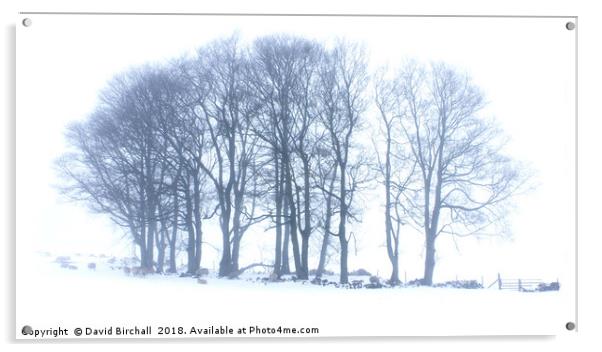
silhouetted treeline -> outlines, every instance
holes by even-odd
[[[176,255],[181,242],[186,244],[188,274],[194,274],[200,269],[203,251],[203,226],[208,219],[216,218],[222,235],[219,276],[233,278],[249,267],[239,263],[242,240],[250,228],[260,223],[273,229],[274,251],[272,265],[274,277],[294,272],[299,279],[309,279],[310,238],[321,241],[317,277],[323,274],[328,253],[333,244],[338,250],[341,283],[348,282],[348,258],[350,238],[349,223],[359,220],[359,196],[373,179],[382,184],[386,250],[392,266],[391,283],[399,283],[399,246],[403,225],[414,226],[425,233],[425,284],[432,284],[435,256],[435,240],[442,232],[458,236],[476,234],[503,218],[506,201],[524,181],[513,162],[500,153],[499,129],[475,115],[484,104],[482,95],[469,78],[440,63],[426,67],[409,62],[395,72],[382,69],[371,75],[366,50],[356,43],[340,40],[331,45],[290,35],[272,35],[243,46],[238,36],[217,40],[198,49],[195,55],[173,60],[167,65],[146,65],[115,76],[100,94],[98,105],[86,121],[70,125],[66,135],[71,149],[57,162],[65,178],[64,192],[73,199],[84,201],[95,211],[108,214],[115,223],[127,229],[140,252],[143,268],[176,273]],[[374,148],[365,148],[367,120],[380,121],[380,134],[374,138]]]

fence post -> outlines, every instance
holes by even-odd
[[[523,291],[521,279],[518,279],[518,290],[522,292]]]
[[[498,287],[500,291],[502,288],[502,282],[500,273],[498,273],[498,277],[497,282],[498,280]]]

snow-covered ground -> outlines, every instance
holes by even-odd
[[[348,289],[314,285],[307,282],[263,282],[257,279],[268,275],[253,271],[236,280],[219,279],[211,272],[204,283],[199,283],[197,278],[183,278],[176,275],[149,275],[142,277],[127,275],[120,268],[126,259],[99,255],[75,254],[69,255],[70,267],[57,262],[57,254],[44,253],[34,256],[26,267],[19,267],[17,279],[17,338],[30,337],[21,335],[21,326],[30,325],[35,329],[68,328],[68,338],[75,337],[72,332],[76,327],[97,329],[123,327],[127,328],[152,326],[152,337],[195,337],[207,335],[190,335],[190,328],[206,329],[213,327],[227,326],[233,328],[234,336],[267,336],[248,332],[250,327],[269,328],[319,328],[319,334],[306,334],[302,336],[359,336],[509,334],[553,334],[563,330],[568,310],[563,305],[563,291],[530,293],[489,289],[470,290],[445,288],[411,287],[376,289]],[[160,327],[172,331],[185,331],[182,335],[158,335]],[[246,334],[237,335],[238,328],[247,328]],[[95,263],[95,269],[88,268],[88,263]]]

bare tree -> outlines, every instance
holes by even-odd
[[[387,254],[392,267],[390,282],[393,285],[399,284],[399,248],[401,228],[404,224],[407,211],[404,196],[413,179],[416,164],[408,154],[407,147],[403,142],[403,134],[401,126],[401,119],[404,113],[400,95],[398,83],[395,79],[386,76],[391,74],[384,67],[375,75],[375,102],[380,118],[380,135],[384,136],[384,148],[380,148],[382,143],[374,142],[375,152],[377,159],[377,170],[382,177],[382,181],[385,191],[385,234]]]
[[[145,67],[127,72],[114,78],[100,96],[100,102],[96,110],[86,122],[71,125],[67,133],[67,139],[73,150],[58,161],[58,165],[66,179],[64,191],[70,198],[87,202],[94,211],[110,214],[112,220],[119,225],[128,228],[140,250],[142,266],[148,270],[153,270],[155,239],[157,232],[157,221],[165,215],[159,213],[159,196],[163,191],[167,165],[160,156],[167,145],[156,132],[157,122],[161,115],[167,113],[162,107],[165,98],[160,83],[163,73],[160,69]]]
[[[166,235],[171,246],[170,263],[175,260],[175,245],[178,228],[182,227],[187,234],[187,274],[195,274],[201,266],[203,242],[203,220],[212,217],[212,196],[209,190],[207,177],[201,167],[201,161],[209,148],[207,141],[206,125],[197,119],[192,111],[197,97],[191,93],[198,93],[198,89],[191,89],[187,68],[188,62],[184,59],[179,59],[171,63],[168,74],[162,82],[168,102],[165,107],[170,113],[164,118],[159,120],[158,130],[167,142],[168,147],[163,158],[168,161],[170,168],[168,191],[173,206],[171,214],[171,235]]]
[[[299,278],[308,280],[309,268],[309,244],[313,229],[313,225],[316,204],[312,204],[314,186],[311,181],[316,165],[316,156],[318,152],[320,139],[323,138],[322,127],[318,122],[317,101],[318,68],[323,55],[321,46],[314,42],[304,42],[301,51],[301,55],[298,59],[298,76],[293,97],[293,131],[294,139],[292,140],[293,150],[300,165],[297,177],[293,177],[293,182],[297,191],[296,197],[297,221],[299,232],[301,236],[301,269],[299,273]]]
[[[419,174],[420,190],[416,198],[408,197],[412,205],[414,222],[424,230],[426,251],[423,284],[432,285],[435,265],[435,243],[440,234],[450,234],[454,236],[484,235],[495,225],[502,225],[509,198],[518,191],[526,179],[515,162],[501,153],[504,142],[502,133],[491,121],[476,116],[485,104],[483,95],[467,75],[458,72],[444,64],[434,64],[428,69],[411,62],[404,68],[398,79],[404,114],[401,119],[401,124],[406,140],[409,144]],[[497,233],[505,228],[498,226],[493,229]]]
[[[367,106],[365,91],[368,83],[367,64],[366,56],[363,48],[356,44],[340,41],[325,57],[320,74],[320,100],[321,108],[320,119],[329,137],[329,145],[333,152],[339,173],[337,192],[332,194],[340,204],[339,215],[338,231],[330,234],[338,237],[340,246],[340,283],[348,283],[348,244],[351,237],[347,232],[347,222],[354,217],[352,211],[353,200],[359,185],[364,180],[361,176],[364,163],[361,153],[353,153],[354,137],[361,125],[363,115]]]
[[[192,99],[190,111],[196,121],[206,129],[207,148],[202,158],[199,158],[199,165],[214,186],[222,234],[222,254],[219,276],[228,276],[239,271],[238,262],[240,242],[244,234],[251,225],[259,220],[255,215],[256,204],[254,195],[255,187],[248,184],[255,179],[257,168],[254,164],[258,138],[250,131],[257,108],[249,97],[250,92],[246,85],[247,60],[236,35],[226,39],[216,41],[200,49],[197,56],[190,65],[187,73]]]
[[[308,279],[308,245],[312,230],[311,189],[312,134],[316,119],[313,101],[314,89],[318,64],[321,53],[321,47],[315,42],[292,36],[280,35],[260,38],[254,43],[252,80],[255,90],[260,97],[263,107],[263,118],[258,119],[254,130],[268,148],[274,168],[274,187],[276,235],[275,266],[275,274],[281,275],[281,266],[288,266],[288,238],[291,240],[296,273],[299,278]],[[298,161],[302,166],[296,173],[295,166]],[[282,240],[282,228],[284,224],[284,244]],[[301,187],[303,198],[297,193]],[[303,181],[297,182],[297,175]],[[299,234],[302,240],[299,245]]]

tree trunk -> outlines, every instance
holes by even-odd
[[[202,257],[202,223],[200,185],[199,177],[198,173],[194,175],[193,187],[194,186],[193,194],[194,224],[195,231],[194,252],[194,262],[191,268],[192,272],[190,273],[195,273],[199,270]]]
[[[344,284],[348,283],[348,242],[345,240],[340,240],[341,249],[340,260],[340,284]]]
[[[140,253],[140,265],[146,267],[147,263],[147,258],[148,254],[146,248],[146,227],[144,224],[141,226],[140,233],[140,240],[138,244],[139,245]]]
[[[302,261],[300,269],[298,272],[298,278],[303,280],[307,280],[309,275],[308,274],[309,271],[308,266],[308,255],[309,241],[309,237],[304,235],[301,236],[302,241],[301,246],[301,259]]]
[[[331,196],[329,195],[327,199],[326,220],[325,218],[324,234],[320,254],[318,267],[317,268],[315,277],[319,278],[322,276],[325,269],[327,251],[329,243],[330,233],[331,211]]]
[[[321,250],[320,252],[319,263],[317,268],[315,277],[319,278],[323,275],[325,268],[325,264],[330,234],[329,235],[330,229],[330,227],[328,223],[325,227],[324,232],[324,236],[322,242]]]
[[[289,255],[290,241],[290,220],[289,222],[290,214],[290,210],[286,195],[283,193],[283,205],[284,217],[283,215],[284,221],[283,225],[284,227],[284,239],[282,253],[282,261],[281,274],[291,274],[290,265]]]
[[[222,243],[222,257],[220,261],[219,272],[219,277],[225,277],[230,275],[231,271],[232,262],[230,242],[229,225],[230,213],[231,209],[230,206],[222,207],[223,213],[221,217]]]
[[[398,256],[394,256],[392,260],[392,272],[390,280],[390,284],[393,285],[397,285],[400,283],[399,276],[399,269]]]
[[[301,232],[302,242],[301,256],[302,262],[302,271],[299,277],[301,279],[308,279],[309,269],[308,261],[309,241],[312,229],[311,228],[310,189],[311,187],[310,180],[309,159],[304,155],[302,158],[303,162],[304,178],[304,198],[303,202],[304,208],[304,228]]]
[[[176,250],[177,236],[179,213],[179,200],[177,190],[177,180],[173,186],[173,206],[172,233],[171,238],[168,238],[169,242],[169,266],[168,273],[177,273],[176,257]],[[180,172],[178,169],[178,177],[175,179],[179,179]]]
[[[280,180],[280,176],[279,165],[277,155],[274,155],[274,165],[275,169],[274,173],[275,177],[275,193],[276,215],[276,236],[275,247],[274,274],[280,277],[282,273],[281,271],[282,261],[282,185]]]
[[[296,198],[297,211],[296,218],[298,226],[298,232],[301,238],[301,249],[300,253],[301,261],[301,266],[297,270],[297,277],[304,280],[308,279],[308,271],[307,267],[308,255],[308,239],[305,232],[304,228],[302,226],[303,220],[302,222],[301,209],[301,202],[299,192],[301,188],[295,185],[296,193],[295,192]]]
[[[147,263],[144,267],[150,270],[154,269],[153,268],[154,254],[154,244],[156,232],[156,220],[151,220],[150,222],[147,240]],[[154,217],[154,213],[152,216]]]
[[[385,229],[387,252],[389,260],[392,266],[392,272],[390,280],[391,285],[395,285],[399,283],[399,278],[398,257],[396,252],[397,246],[397,239],[393,238],[393,228],[391,210],[393,206],[391,199],[391,128],[388,124],[387,129],[387,133],[384,176],[385,176],[384,184],[385,182]]]
[[[285,189],[286,196],[286,200],[289,206],[289,215],[288,220],[290,232],[290,238],[292,245],[294,261],[295,265],[295,270],[298,277],[302,273],[302,269],[299,246],[297,234],[296,207],[293,193],[292,176],[290,170],[288,155],[283,162],[283,166],[286,170]]]
[[[316,273],[316,277],[319,278],[323,275],[330,236],[331,229],[332,207],[332,193],[334,189],[334,183],[336,178],[338,167],[335,165],[332,178],[331,178],[327,196],[326,199],[326,212],[324,228],[324,235],[321,248],[319,262],[318,267]]]
[[[240,245],[241,239],[240,234],[236,234],[237,230],[233,235],[232,252],[231,269],[233,272],[238,271],[239,267],[239,261]]]
[[[239,267],[239,260],[240,244],[242,237],[241,219],[242,212],[244,192],[244,188],[235,192],[234,212],[233,216],[232,237],[232,264],[231,269],[233,272],[238,271]]]
[[[393,255],[393,268],[390,282],[391,282],[392,285],[397,285],[401,283],[400,279],[399,278],[399,241],[400,225],[398,224],[396,232],[396,234],[393,238],[394,242]]]
[[[189,182],[185,187],[186,214],[185,219],[186,228],[188,233],[187,246],[187,274],[194,274],[195,270],[194,268],[196,260],[195,232],[192,219],[193,215],[192,202],[189,189],[188,190]]]
[[[144,209],[144,222],[148,225],[146,251],[147,251],[146,260],[142,266],[151,272],[153,268],[154,252],[154,246],[156,227],[156,222],[155,215],[156,205],[155,192],[153,183],[155,178],[154,176],[151,153],[153,143],[152,142],[152,126],[146,130],[148,140],[146,142],[146,147],[147,147],[143,164],[145,168],[145,198],[146,203]]]
[[[163,273],[164,268],[165,254],[165,249],[166,245],[165,238],[165,233],[166,229],[164,225],[162,223],[161,228],[159,232],[159,238],[157,248],[157,263],[156,272],[159,273]]]
[[[348,206],[346,202],[346,195],[347,191],[346,186],[346,175],[345,166],[341,164],[340,191],[340,199],[341,197],[340,206],[340,218],[338,235],[341,249],[340,260],[340,283],[348,283],[348,269],[347,265],[348,255],[348,243],[346,235],[346,220],[347,216]]]
[[[289,202],[290,210],[289,222],[290,224],[289,228],[290,230],[290,238],[292,245],[293,256],[295,267],[295,271],[298,277],[302,271],[302,267],[298,240],[297,233],[296,216],[294,215],[296,212],[295,206],[291,195],[290,199],[292,200]]]
[[[433,276],[435,264],[435,243],[434,236],[427,234],[426,246],[425,267],[424,275],[423,280],[423,284],[430,286],[433,284]]]
[[[193,271],[195,273],[199,270],[201,262],[202,256],[201,257],[202,251],[202,240],[203,234],[202,227],[202,223],[200,219],[195,220],[195,234],[196,232],[195,241],[195,251]]]
[[[177,271],[176,256],[176,232],[172,233],[173,238],[169,244],[169,265],[168,272],[171,273],[176,273]]]

